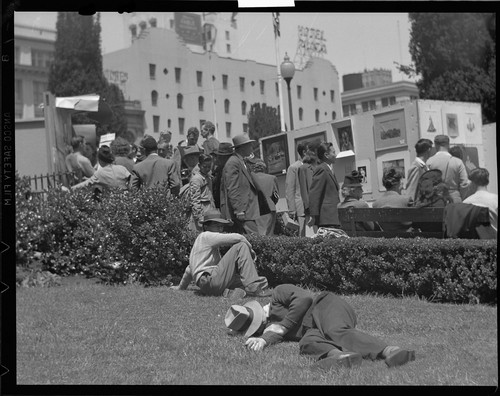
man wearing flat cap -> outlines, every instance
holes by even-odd
[[[180,181],[176,166],[173,160],[160,157],[157,152],[158,147],[157,142],[151,135],[145,135],[141,141],[140,146],[146,157],[140,162],[135,164],[133,170],[131,180],[131,185],[136,188],[148,188],[163,184],[167,185],[172,194],[178,195],[180,188]]]
[[[236,233],[223,233],[224,227],[232,222],[224,219],[218,209],[210,209],[205,212],[202,220],[203,230],[196,239],[190,252],[189,263],[179,285],[171,288],[175,290],[185,290],[193,279],[203,295],[217,296],[224,295],[229,291],[240,290],[243,296],[265,297],[271,294],[268,288],[268,282],[266,278],[258,275],[255,264],[256,256],[249,241],[243,235]],[[220,247],[230,246],[229,250],[221,258]]]
[[[99,148],[97,156],[100,167],[90,178],[72,187],[72,189],[77,189],[89,186],[94,186],[101,190],[109,188],[117,188],[123,190],[129,189],[128,187],[131,175],[129,171],[123,166],[114,164],[115,159],[109,146],[104,145]]]
[[[258,228],[255,220],[260,216],[258,193],[257,188],[245,163],[244,158],[249,157],[253,152],[253,144],[255,141],[249,138],[247,134],[241,134],[233,137],[233,142],[234,152],[224,166],[221,187],[221,211],[224,217],[233,221],[234,225],[234,231],[242,233],[251,233],[258,234]]]
[[[450,140],[447,135],[437,135],[434,139],[434,144],[436,148],[436,153],[427,160],[426,164],[430,170],[437,169],[441,171],[443,180],[447,186],[449,191],[449,194],[453,201],[453,203],[462,203],[462,196],[467,190],[469,183],[466,169],[462,160],[456,157],[453,157],[449,152]]]

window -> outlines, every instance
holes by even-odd
[[[376,102],[375,100],[371,100],[370,102],[369,100],[369,106],[370,110],[375,110],[376,108]]]
[[[150,78],[151,80],[155,80],[156,69],[156,65],[154,64],[149,64],[149,70]]]
[[[351,104],[350,107],[350,114],[352,115],[357,114],[356,104]]]
[[[362,111],[365,112],[369,111],[369,102],[365,101],[366,102],[362,102]]]
[[[260,93],[263,94],[265,93],[265,82],[264,80],[260,80]]]
[[[43,95],[44,91],[47,91],[48,85],[48,83],[46,82],[37,81],[33,81],[33,91],[34,109],[34,113],[35,117],[44,117],[43,106],[39,106],[44,103],[44,99]]]
[[[387,107],[389,105],[388,101],[389,103],[387,96],[386,98],[382,98],[381,103],[382,101],[382,107]]]
[[[223,89],[228,89],[228,75],[222,75]]]
[[[197,85],[198,87],[202,87],[202,71],[198,71],[196,72],[197,76]]]
[[[226,40],[230,40],[230,32],[229,31],[225,31],[225,34]]]
[[[299,121],[303,121],[303,108],[300,107],[298,111],[299,117]]]
[[[316,122],[319,122],[320,111],[317,109],[315,111],[315,118]]]
[[[314,100],[316,100],[317,102],[318,98],[318,88],[314,88],[313,91],[314,96]]]
[[[348,105],[344,105],[342,108],[343,113],[344,117],[350,116],[349,115],[349,107]]]
[[[182,109],[183,107],[182,108],[183,102],[183,95],[179,93],[177,96],[177,107],[178,109]]]
[[[239,79],[240,87],[240,92],[244,92],[245,84],[245,79],[244,77],[240,77]]]
[[[178,118],[179,133],[180,135],[184,135],[184,131],[185,119],[183,118]]]
[[[226,122],[226,137],[231,137],[231,122]]]
[[[159,132],[160,118],[160,116],[153,116],[153,128],[154,132]]]
[[[175,79],[176,83],[180,83],[181,81],[181,68],[175,68]]]
[[[390,105],[394,105],[396,102],[396,98],[393,96],[389,98],[389,101]]]
[[[302,93],[302,86],[298,85],[297,86],[297,98],[300,99],[301,99]]]
[[[334,111],[332,111],[332,120],[335,120],[336,118],[336,112]]]
[[[226,49],[227,53],[231,53],[231,45],[230,44],[226,44]]]
[[[246,133],[248,132],[248,125],[247,123],[243,123],[243,132]]]
[[[277,82],[275,84],[276,97],[277,95],[279,98],[279,86]]]
[[[45,68],[49,68],[53,60],[53,56],[54,56],[53,52],[33,49],[31,50],[32,66],[36,67]]]
[[[174,29],[174,20],[172,19],[169,20],[170,28],[170,29]]]
[[[204,111],[204,100],[203,96],[200,96],[198,99],[198,103],[199,111]]]
[[[230,101],[227,99],[225,99],[224,104],[225,113],[228,114],[229,114],[230,105]]]
[[[20,64],[20,48],[17,46],[15,46],[15,61],[14,59],[15,64]]]
[[[158,98],[158,92],[155,90],[154,89],[151,93],[151,96],[152,106],[157,106]]]
[[[335,94],[334,90],[330,90],[330,98],[332,103],[334,103],[334,98]]]
[[[244,115],[244,117],[247,113],[247,103],[244,101],[242,101],[241,107],[242,115]]]
[[[168,119],[167,122],[167,128],[170,129],[171,127],[171,119]]]
[[[23,116],[23,103],[22,80],[16,78],[15,83],[15,118],[22,118]]]

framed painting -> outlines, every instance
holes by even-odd
[[[365,159],[367,160],[357,160],[356,163],[356,167],[355,169],[359,172],[362,177],[361,181],[362,183],[363,193],[371,193],[372,191],[371,168],[371,163],[369,159]]]
[[[348,120],[342,121],[331,124],[332,130],[334,134],[335,139],[334,146],[337,153],[337,157],[340,158],[355,155],[354,150],[354,142],[352,124],[350,119]]]
[[[379,187],[379,191],[386,191],[386,190],[382,183],[382,179],[385,168],[390,168],[392,167],[400,171],[404,176],[402,180],[403,187],[406,185],[406,178],[408,170],[410,166],[410,156],[409,151],[400,152],[394,152],[383,154],[377,157],[377,166]]]
[[[322,131],[322,132],[315,133],[310,135],[298,137],[299,138],[295,138],[294,144],[296,156],[296,160],[298,160],[297,149],[298,144],[301,143],[308,142],[306,143],[317,142],[327,142],[326,131]]]
[[[419,101],[419,122],[420,138],[426,138],[434,142],[434,136],[443,134],[442,126],[442,122],[441,105],[434,104],[430,104],[423,102],[422,105]]]
[[[396,148],[399,148],[407,146],[407,140],[405,118],[404,109],[399,109],[385,113],[374,115],[374,125],[373,123],[375,151],[378,151]]]
[[[472,145],[478,145],[482,144],[482,122],[481,117],[480,108],[476,110],[466,110],[464,114],[464,118],[463,122],[461,126],[465,132],[465,143]]]
[[[287,139],[287,134],[281,134],[262,140],[263,159],[267,166],[268,173],[274,175],[285,174],[289,165],[289,157]]]

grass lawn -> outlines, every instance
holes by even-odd
[[[177,384],[306,385],[461,385],[498,386],[497,308],[481,305],[458,305],[431,303],[414,298],[390,298],[366,295],[344,296],[358,313],[358,328],[394,344],[416,350],[416,361],[395,369],[388,369],[383,361],[363,361],[361,368],[333,370],[325,373],[310,370],[310,358],[299,355],[298,343],[285,343],[270,347],[258,354],[244,349],[242,337],[228,335],[223,321],[225,313],[231,302],[221,297],[205,297],[197,295],[195,291],[174,291],[167,288],[146,288],[134,285],[117,287],[100,285],[87,280],[64,280],[63,286],[48,288],[17,288],[17,384],[99,384],[142,385]]]

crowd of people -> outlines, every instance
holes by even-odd
[[[202,144],[198,144],[200,132],[195,126],[188,129],[186,139],[173,146],[170,131],[162,132],[158,141],[146,134],[136,146],[119,136],[108,146],[101,146],[97,153],[97,163],[93,167],[87,152],[88,145],[83,136],[75,136],[71,142],[73,150],[66,158],[67,169],[85,180],[70,187],[76,189],[88,186],[101,190],[111,187],[123,189],[147,188],[160,184],[167,184],[170,194],[182,197],[189,219],[189,229],[198,233],[202,231],[202,217],[210,209],[218,209],[224,218],[231,222],[225,230],[243,234],[274,235],[277,218],[276,204],[280,198],[277,177],[267,173],[266,163],[260,158],[254,156],[254,141],[245,134],[234,136],[231,142],[219,142],[215,136],[215,125],[208,120],[201,127]],[[298,224],[298,235],[308,237],[316,236],[320,228],[350,231],[350,224],[340,224],[338,209],[348,207],[398,208],[415,207],[445,207],[451,203],[463,203],[488,208],[491,228],[496,235],[498,220],[498,196],[487,191],[489,173],[487,169],[476,167],[471,161],[467,166],[463,147],[450,147],[450,138],[445,135],[437,135],[433,141],[423,138],[415,144],[416,157],[405,175],[396,168],[390,167],[383,170],[382,183],[386,191],[370,204],[363,199],[363,175],[357,171],[345,175],[342,186],[337,179],[334,169],[336,154],[332,143],[318,141],[302,142],[297,146],[298,159],[287,168],[285,184],[285,195],[289,217]],[[420,231],[418,223],[387,223],[382,218],[380,222],[360,222],[355,225],[357,230],[410,231]],[[467,213],[471,206],[458,205],[461,211]]]
[[[95,168],[85,154],[86,140],[79,135],[72,140],[73,153],[67,156],[66,163],[69,170],[78,172],[86,179],[70,188],[75,189],[91,186],[98,189],[117,188],[124,190],[153,187],[162,184],[168,187],[168,193],[181,199],[189,219],[188,226],[197,236],[190,252],[189,262],[178,285],[172,286],[173,290],[184,290],[194,282],[201,294],[239,299],[246,297],[271,297],[271,302],[264,306],[254,300],[241,305],[232,305],[226,313],[225,324],[232,333],[245,335],[245,344],[250,350],[259,351],[282,340],[299,341],[300,353],[315,358],[315,368],[358,367],[363,359],[384,360],[388,367],[400,366],[416,359],[414,351],[389,344],[356,328],[356,313],[346,301],[330,292],[323,292],[316,296],[298,286],[283,284],[270,291],[267,278],[259,274],[256,265],[257,256],[245,234],[273,235],[276,222],[276,204],[280,198],[277,177],[267,173],[266,163],[254,155],[254,141],[245,134],[233,136],[232,143],[219,141],[214,137],[215,125],[208,121],[202,126],[201,135],[205,139],[201,146],[197,143],[201,132],[195,127],[189,128],[186,140],[172,147],[170,132],[161,133],[158,141],[146,134],[136,148],[119,136],[108,146],[99,147]],[[338,209],[347,207],[366,208],[446,206],[450,204],[462,204],[466,207],[488,207],[490,222],[496,235],[498,196],[487,191],[489,172],[483,168],[468,169],[462,159],[450,149],[448,136],[440,135],[433,140],[421,139],[415,144],[416,157],[406,176],[407,184],[403,185],[404,174],[395,168],[384,168],[382,183],[386,191],[370,205],[363,198],[363,174],[355,170],[345,176],[341,186],[335,174],[336,153],[332,143],[316,141],[299,143],[297,147],[298,160],[289,166],[285,182],[288,216],[297,222],[299,236],[312,237],[322,229],[347,229],[347,225],[340,223]],[[354,224],[357,230],[414,231],[415,223],[387,223],[382,219],[378,222],[361,222]]]

